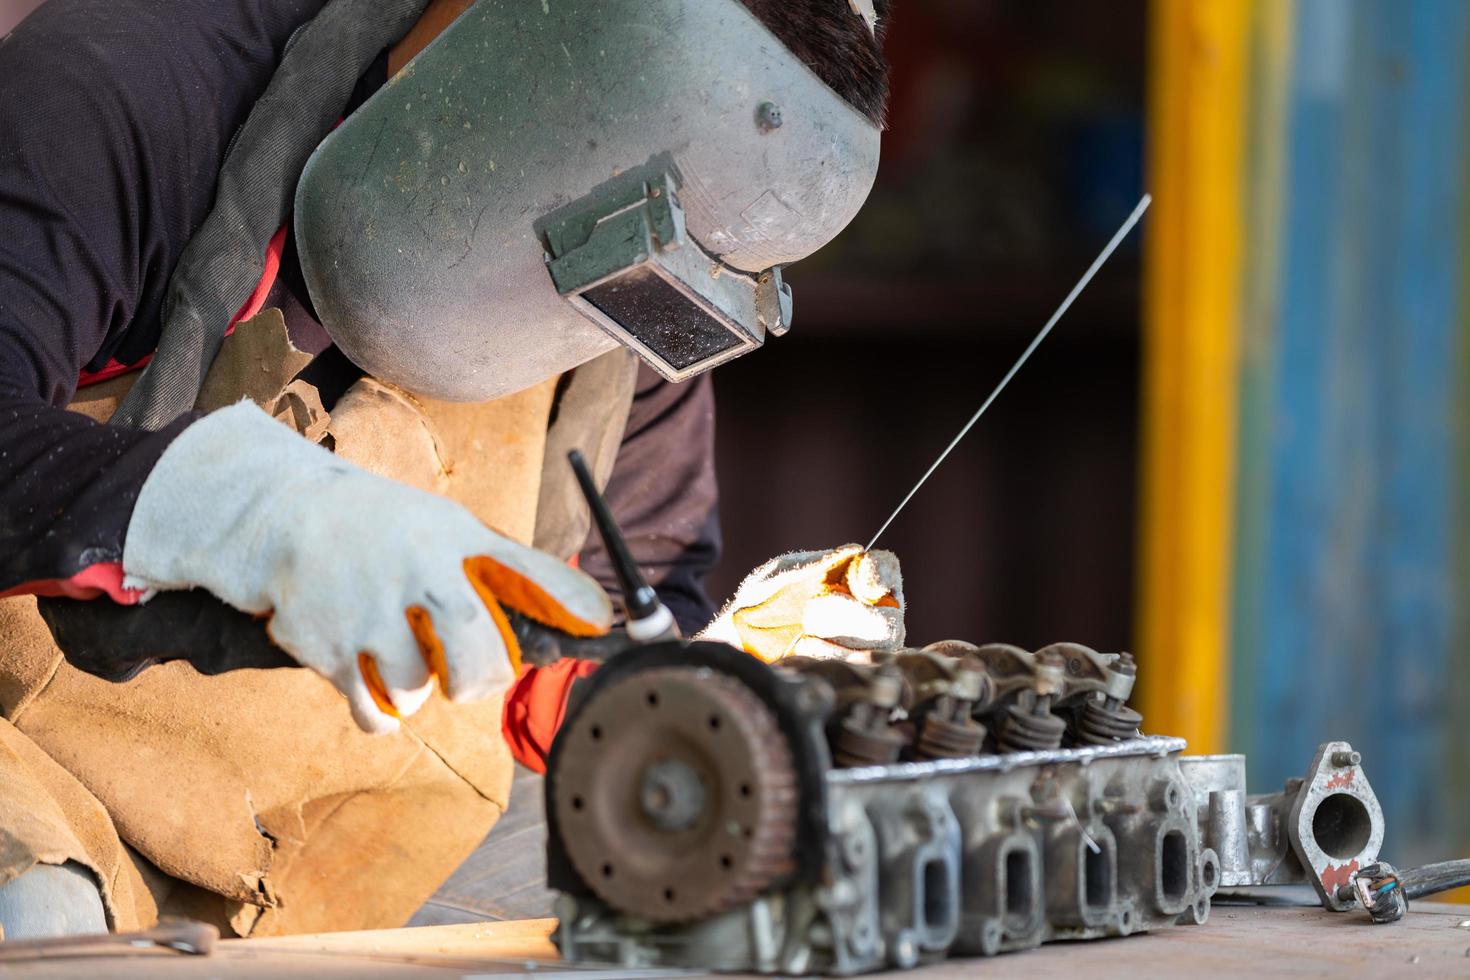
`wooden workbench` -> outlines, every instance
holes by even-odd
[[[1175,927],[1147,935],[1090,943],[1059,944],[994,958],[948,961],[897,975],[912,980],[978,976],[1085,979],[1168,977],[1206,978],[1311,977],[1445,977],[1470,978],[1470,906],[1422,904],[1416,904],[1406,920],[1394,926],[1372,926],[1359,916],[1298,907],[1217,906],[1205,927]],[[342,977],[430,978],[452,976],[492,977],[521,974],[527,960],[542,961],[535,975],[568,980],[579,975],[548,962],[556,953],[547,938],[552,922],[536,920],[222,942],[208,958],[142,950],[122,960],[95,961],[92,957],[12,965],[0,975],[22,978],[87,975],[177,978],[309,977],[320,980]]]

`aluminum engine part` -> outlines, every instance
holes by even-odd
[[[559,897],[557,942],[568,961],[773,973],[847,975],[962,955],[989,955],[1058,940],[1091,939],[1205,922],[1218,887],[1313,882],[1328,908],[1343,907],[1333,885],[1373,859],[1382,840],[1383,815],[1349,744],[1324,744],[1306,775],[1276,795],[1246,796],[1243,756],[1183,757],[1183,740],[1137,735],[1139,716],[1126,706],[1137,673],[1130,658],[1059,643],[1035,652],[949,641],[864,664],[792,658],[775,669],[717,643],[668,644],[620,655],[597,672],[554,747],[548,769],[548,876]],[[683,847],[682,836],[719,788],[748,778],[753,767],[775,771],[800,799],[779,811],[777,844],[794,847],[786,862],[773,847],[762,872],[733,887],[710,863],[721,850]],[[710,689],[680,688],[694,719],[717,700],[742,703],[766,742],[784,742],[788,751],[773,755],[759,738],[731,754],[695,725],[638,733],[651,714],[631,695],[669,675],[702,676]],[[600,778],[602,786],[664,787],[684,803],[637,804],[633,788],[614,792],[623,809],[595,841],[575,836],[597,823],[567,808]],[[600,881],[596,855],[615,852],[657,868],[657,881],[633,895]],[[617,752],[580,757],[592,719],[632,728]],[[668,911],[657,899],[663,887],[699,899],[690,910]],[[669,773],[671,759],[698,773],[696,793],[682,772]],[[640,822],[636,847],[620,822]],[[735,814],[732,834],[751,824]]]
[[[1121,935],[1205,920],[1219,879],[1218,859],[1202,841],[1195,796],[1180,767],[1181,739],[1101,736],[1089,745],[1082,723],[1088,704],[1120,716],[1133,682],[1131,661],[1067,643],[1031,652],[950,642],[867,665],[793,659],[777,670],[717,644],[666,645],[617,657],[595,675],[555,745],[548,771],[549,880],[561,892],[557,941],[568,960],[800,974],[852,974],[958,955],[999,953],[1057,940]],[[692,827],[749,827],[749,815],[716,808],[722,788],[750,779],[754,768],[781,770],[782,785],[798,785],[802,800],[771,826],[801,830],[785,876],[773,850],[763,892],[729,886],[714,861],[724,836],[694,837]],[[789,741],[786,756],[745,739],[731,752],[698,725],[655,720],[671,696],[696,723],[717,701],[743,704],[742,717],[759,718],[766,742]],[[1033,741],[1072,741],[1072,747],[995,752],[1027,741],[1005,731],[1015,713],[1025,714]],[[612,884],[602,862],[634,871],[657,868],[647,882]],[[1133,733],[1130,714],[1112,730]],[[660,901],[669,889],[681,900]]]
[[[1183,770],[1194,791],[1203,839],[1219,856],[1222,888],[1311,883],[1327,908],[1342,911],[1355,903],[1338,892],[1351,883],[1355,872],[1375,862],[1384,837],[1384,817],[1379,803],[1363,771],[1360,756],[1346,741],[1321,744],[1304,777],[1290,779],[1282,792],[1247,796],[1244,755],[1215,755],[1184,758]]]
[[[905,968],[949,955],[990,954],[1033,947],[1054,940],[1122,936],[1181,923],[1204,923],[1219,879],[1218,860],[1200,841],[1194,796],[1180,769],[1181,739],[1141,738],[1113,745],[835,770],[827,774],[828,831],[823,872],[816,882],[798,882],[721,915],[674,928],[655,927],[589,896],[561,896],[557,941],[568,960],[802,974],[847,975],[890,967]]]

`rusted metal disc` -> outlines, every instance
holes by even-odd
[[[551,792],[559,829],[568,856],[589,886],[613,908],[661,923],[702,918],[741,904],[793,869],[799,790],[790,748],[771,712],[750,690],[732,678],[705,668],[669,667],[635,673],[598,692],[565,730]]]

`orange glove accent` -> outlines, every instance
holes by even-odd
[[[463,565],[466,576],[487,605],[502,603],[541,623],[576,637],[600,636],[607,632],[607,624],[581,618],[534,580],[522,572],[492,557],[483,555],[465,559]],[[508,624],[504,630],[509,635]]]

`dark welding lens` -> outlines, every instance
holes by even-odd
[[[709,313],[647,265],[641,265],[582,292],[583,299],[645,348],[677,371],[682,372],[746,343],[726,325]]]

